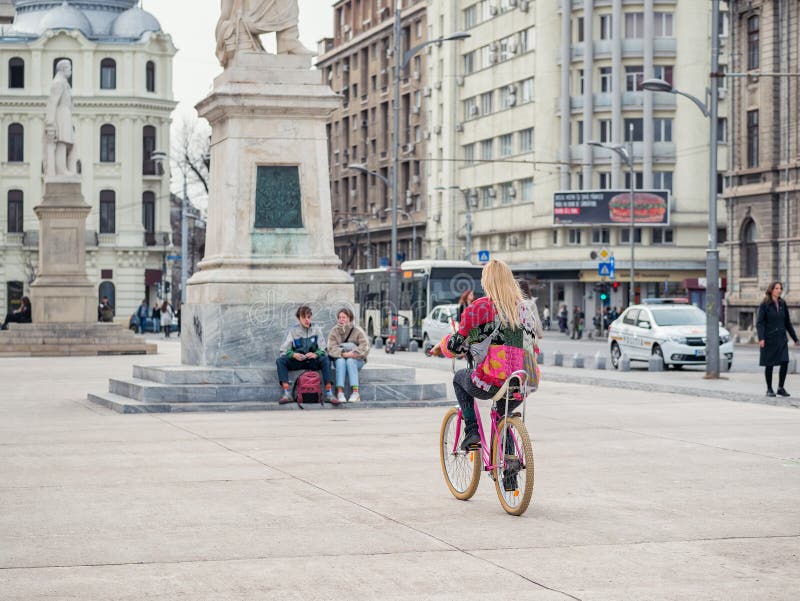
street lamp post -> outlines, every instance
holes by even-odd
[[[610,144],[590,141],[587,144],[594,147],[603,148],[616,153],[628,168],[629,174],[629,190],[630,212],[629,237],[631,259],[630,260],[630,279],[628,300],[631,307],[635,302],[635,219],[634,208],[635,210],[634,198],[635,176],[633,158],[633,125],[629,133],[629,139],[627,148],[621,145]]]
[[[188,275],[188,221],[187,217],[188,205],[188,194],[187,171],[183,167],[183,196],[181,205],[181,278],[180,282],[181,288],[181,292],[180,301],[182,306],[186,301],[186,283]],[[160,151],[151,152],[152,159],[157,162],[163,162],[170,158],[166,152]],[[167,294],[164,294],[165,299]]]
[[[647,79],[641,84],[644,90],[670,93],[683,96],[691,100],[709,120],[709,149],[710,153],[709,168],[709,180],[708,235],[709,247],[706,252],[706,377],[713,380],[720,376],[719,329],[719,310],[720,300],[719,277],[719,254],[717,238],[717,148],[718,108],[718,84],[716,80],[719,76],[719,0],[712,0],[712,42],[710,96],[709,106],[690,94],[676,89],[668,82],[658,79]]]
[[[459,32],[420,43],[403,53],[401,40],[402,32],[402,0],[397,0],[396,5],[393,32],[393,54],[394,60],[393,83],[394,87],[393,126],[393,154],[392,183],[391,187],[392,195],[392,208],[390,272],[390,284],[389,295],[392,314],[396,314],[399,297],[399,271],[397,263],[397,244],[399,185],[399,162],[400,96],[400,84],[402,74],[413,57],[425,47],[432,44],[440,44],[446,41],[455,41],[472,37],[469,33]]]

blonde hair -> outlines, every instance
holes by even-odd
[[[488,297],[493,303],[499,318],[503,326],[512,326],[517,328],[521,325],[519,315],[518,304],[524,299],[518,283],[514,278],[512,271],[505,262],[493,259],[483,269],[481,280],[482,286]]]

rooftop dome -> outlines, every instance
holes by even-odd
[[[49,29],[64,29],[79,30],[87,37],[91,36],[93,31],[90,21],[82,11],[74,7],[70,6],[66,0],[64,0],[63,4],[50,10],[44,15],[39,23],[39,32],[40,34]]]
[[[133,7],[119,15],[113,23],[111,31],[111,35],[114,37],[139,39],[146,32],[156,32],[161,31],[161,27],[157,19],[151,14],[138,7]]]

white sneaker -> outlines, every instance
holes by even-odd
[[[361,400],[360,395],[358,391],[353,391],[351,395],[348,400],[349,403],[353,403],[360,402]]]
[[[338,392],[337,397],[337,399],[339,403],[343,403],[347,402],[347,400],[343,392]]]

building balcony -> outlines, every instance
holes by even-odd
[[[112,246],[116,246],[117,240],[117,233],[99,233],[98,236],[98,246],[105,247]]]
[[[674,162],[676,158],[676,148],[674,142],[654,142],[653,147],[653,157],[655,162]]]
[[[654,38],[654,57],[675,57],[677,53],[677,42],[676,38],[673,37],[669,38]]]

